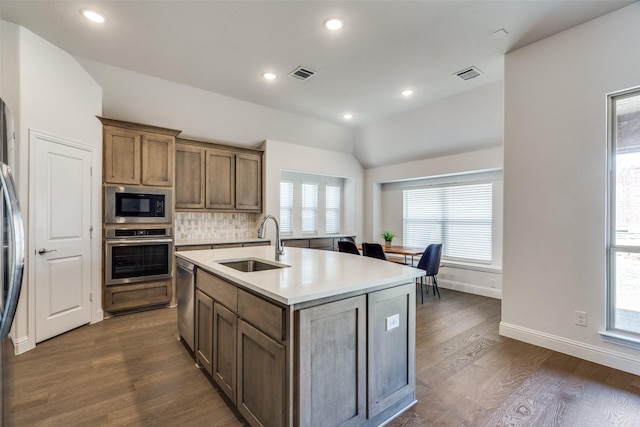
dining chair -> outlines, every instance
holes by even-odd
[[[339,252],[349,253],[351,254],[360,255],[360,253],[355,243],[349,240],[339,240],[338,243]]]
[[[437,291],[439,299],[440,297],[439,289],[438,289],[436,277],[438,273],[441,259],[442,248],[442,244],[429,244],[426,248],[421,257],[416,268],[422,269],[426,271],[426,277],[431,278],[435,295]],[[422,304],[424,301],[423,287],[424,283],[424,276],[420,277],[421,294]]]
[[[356,242],[354,237],[350,236],[344,236],[340,238],[340,241],[349,241],[354,243],[355,244]]]
[[[363,255],[366,256],[376,258],[383,260],[387,260],[386,255],[381,244],[375,243],[367,243],[363,242],[362,245],[363,251]]]

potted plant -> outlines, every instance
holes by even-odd
[[[383,231],[381,234],[385,242],[385,247],[390,247],[393,239],[396,235],[396,234],[390,231]]]

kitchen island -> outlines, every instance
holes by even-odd
[[[276,261],[274,246],[178,252],[176,256],[196,265],[195,358],[252,426],[303,426],[356,425],[371,426],[383,424],[415,403],[415,278],[424,275],[424,271],[393,263],[355,255],[310,249],[288,248]]]

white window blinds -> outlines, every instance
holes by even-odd
[[[317,233],[317,224],[318,188],[317,184],[306,184],[302,183],[302,207],[301,230],[304,233]]]
[[[404,189],[403,194],[403,245],[408,246],[424,247],[431,243],[443,243],[443,257],[466,261],[490,263],[492,259],[492,182],[482,182],[480,183],[436,186],[422,188]]]
[[[339,186],[326,185],[326,197],[325,230],[327,234],[336,234],[340,232],[340,203],[341,195]]]
[[[280,182],[280,229],[282,233],[292,233],[293,227],[293,182]]]

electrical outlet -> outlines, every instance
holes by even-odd
[[[576,309],[575,314],[575,324],[581,326],[587,326],[587,313],[583,311],[577,311]]]
[[[399,327],[400,323],[399,314],[395,314],[386,318],[386,331],[388,331],[396,328]]]
[[[496,283],[495,279],[491,279],[490,282],[490,286],[491,288],[495,288],[496,287]]]

